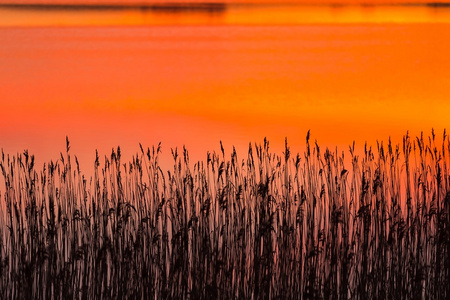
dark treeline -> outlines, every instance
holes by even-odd
[[[126,4],[112,3],[108,4],[84,3],[27,3],[16,3],[12,2],[0,3],[0,8],[4,8],[12,10],[23,10],[46,11],[116,11],[135,10],[155,12],[180,13],[187,13],[191,12],[204,13],[224,13],[227,9],[227,4],[219,2],[207,2],[179,3],[175,2],[169,3],[147,3],[130,3]]]
[[[34,157],[27,152],[13,156],[2,153],[0,166],[2,174],[0,226],[0,299],[357,299],[450,299],[450,183],[449,170],[450,142],[444,131],[443,138],[405,136],[401,145],[379,143],[374,149],[367,146],[358,156],[353,146],[346,152],[323,150],[310,143],[308,134],[304,155],[291,155],[288,146],[280,156],[270,152],[268,143],[250,147],[243,160],[234,152],[207,153],[207,160],[191,164],[187,151],[172,150],[174,168],[162,171],[158,164],[159,147],[140,150],[129,163],[121,161],[120,148],[113,150],[111,156],[95,160],[95,176],[88,179],[81,174],[76,157],[70,155],[68,141],[66,152],[55,162],[51,162],[38,169],[34,166]]]

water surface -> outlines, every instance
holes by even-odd
[[[6,152],[14,153],[27,148],[38,156],[38,163],[58,157],[68,135],[72,142],[72,148],[85,168],[91,169],[96,147],[103,153],[120,144],[127,159],[138,149],[138,143],[152,145],[162,141],[164,153],[169,156],[169,148],[186,144],[194,160],[204,158],[207,150],[216,149],[221,139],[229,150],[232,144],[244,150],[250,141],[261,141],[266,136],[271,140],[274,150],[281,151],[286,135],[294,149],[301,149],[308,128],[320,144],[345,146],[356,140],[359,145],[391,136],[398,141],[407,129],[414,134],[433,128],[440,130],[449,125],[450,65],[448,54],[450,47],[450,14],[448,9],[425,6],[312,6],[234,5],[222,10],[161,11],[148,9],[46,9],[0,7],[0,144]]]

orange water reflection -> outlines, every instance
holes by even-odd
[[[315,22],[285,26],[265,20],[255,26],[246,26],[270,13],[256,12],[248,18],[247,25],[240,24],[238,14],[231,18],[201,14],[205,18],[216,18],[215,24],[149,26],[124,26],[126,22],[109,26],[37,26],[33,18],[27,26],[0,27],[0,146],[11,153],[27,148],[38,155],[38,162],[58,157],[64,146],[66,134],[71,138],[73,152],[78,154],[84,168],[91,168],[96,147],[105,153],[114,146],[121,145],[127,158],[139,149],[137,144],[152,145],[162,141],[166,156],[170,147],[186,144],[193,160],[204,158],[207,150],[216,149],[221,139],[229,150],[235,144],[244,156],[249,141],[261,141],[266,135],[272,142],[274,150],[281,151],[285,135],[295,151],[302,149],[307,130],[311,129],[313,137],[323,146],[337,145],[345,149],[355,139],[360,146],[366,140],[373,144],[376,139],[387,139],[390,135],[398,142],[407,129],[414,134],[433,128],[440,130],[449,125],[450,61],[447,54],[450,47],[450,25],[445,13],[437,13],[438,24],[417,18],[410,22],[380,22],[359,23],[357,18],[349,17],[348,21]],[[179,17],[199,21],[194,13]],[[81,14],[76,17],[92,20],[91,16]],[[162,14],[160,18],[169,18],[171,14]]]

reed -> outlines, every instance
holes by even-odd
[[[94,177],[87,178],[81,173],[76,156],[71,156],[69,143],[59,159],[48,163],[41,169],[36,168],[33,155],[26,152],[16,155],[2,154],[0,165],[4,184],[1,189],[0,238],[0,299],[321,299],[448,299],[450,295],[450,176],[449,172],[450,142],[445,132],[439,142],[433,131],[431,136],[412,138],[406,134],[401,145],[379,143],[374,149],[366,145],[362,155],[356,155],[354,144],[346,154],[311,144],[308,132],[304,154],[292,155],[287,143],[281,156],[271,152],[267,139],[260,145],[249,145],[249,152],[242,158],[234,151],[226,154],[222,146],[219,153],[208,153],[205,161],[191,163],[187,149],[172,149],[173,170],[162,170],[159,164],[160,146],[145,149],[142,145],[131,161],[122,162],[120,148],[114,149],[109,157],[96,156]]]

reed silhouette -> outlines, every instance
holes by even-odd
[[[208,153],[206,160],[191,164],[187,150],[172,150],[173,170],[161,170],[158,161],[160,146],[140,150],[131,161],[122,162],[120,147],[102,160],[97,154],[94,177],[88,178],[82,175],[76,157],[71,155],[69,141],[65,153],[56,161],[44,165],[43,169],[36,169],[33,156],[26,152],[16,155],[2,154],[0,166],[4,184],[1,189],[0,238],[0,299],[301,299],[448,299],[450,295],[450,179],[449,169],[450,144],[447,134],[437,140],[433,131],[430,137],[404,137],[402,145],[379,143],[375,149],[366,146],[361,156],[356,154],[354,144],[349,148],[348,159],[341,152],[321,149],[317,144],[311,145],[308,132],[304,154],[292,155],[287,144],[281,156],[270,152],[268,140],[261,145],[251,145],[243,160],[234,150],[227,155],[222,147],[220,153]]]

